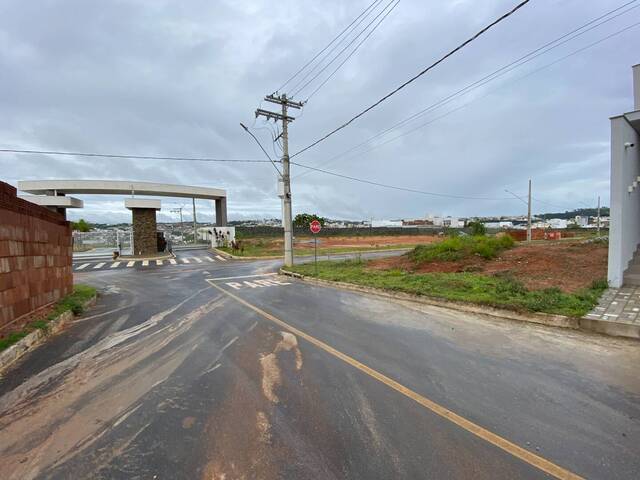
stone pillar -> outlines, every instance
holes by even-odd
[[[157,240],[156,210],[160,209],[160,200],[141,200],[132,198],[125,200],[125,207],[132,211],[133,249],[133,254],[137,256],[155,255],[158,253]]]
[[[133,237],[134,255],[154,255],[158,253],[157,248],[157,236],[156,213],[155,209],[150,209],[136,208],[132,210]]]
[[[215,200],[216,222],[216,226],[222,227],[227,225],[227,201],[226,197],[222,197]]]

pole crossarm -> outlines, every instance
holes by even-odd
[[[254,112],[256,117],[260,116],[264,116],[268,119],[271,119],[275,121],[282,121],[286,120],[288,122],[292,122],[296,118],[289,116],[285,116],[279,113],[273,112],[266,110],[262,109],[258,109]]]
[[[299,109],[304,106],[304,102],[296,102],[286,98],[277,96],[272,94],[265,96],[264,100],[269,102],[281,105],[286,102],[287,107]]]

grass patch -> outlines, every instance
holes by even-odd
[[[76,315],[82,313],[84,309],[83,305],[96,294],[96,289],[92,287],[84,285],[75,285],[73,292],[56,303],[52,311],[44,318],[32,321],[22,330],[18,332],[11,332],[5,337],[0,339],[0,351],[1,351],[16,343],[34,330],[40,329],[46,332],[49,328],[49,322],[67,311],[71,311]]]
[[[509,235],[497,236],[455,236],[447,238],[439,242],[425,245],[418,245],[408,254],[409,258],[418,264],[434,261],[457,261],[475,255],[481,256],[486,259],[491,259],[496,257],[503,251],[514,246],[515,242]]]
[[[472,273],[434,273],[416,274],[400,270],[370,270],[366,268],[367,262],[350,260],[338,262],[318,262],[318,277],[327,280],[345,282],[382,289],[419,295],[440,299],[466,302],[519,311],[538,312],[576,317],[581,317],[587,313],[596,305],[601,294],[608,287],[605,280],[597,280],[590,288],[571,293],[565,293],[556,288],[537,290],[528,290],[518,281],[508,276],[489,276]],[[304,275],[315,276],[314,264],[295,265],[291,270]]]

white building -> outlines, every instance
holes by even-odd
[[[427,222],[430,222],[434,226],[440,227],[459,228],[464,228],[464,221],[460,221],[457,217],[447,216],[443,216],[428,214],[426,217]]]
[[[633,272],[627,271],[640,242],[640,191],[638,187],[640,180],[640,65],[635,65],[633,69],[634,111],[620,115],[611,118],[611,142],[610,219],[608,275],[609,284],[614,287],[620,287],[623,283],[630,284],[639,283],[640,275]]]
[[[493,229],[508,229],[513,228],[513,222],[509,221],[498,221],[496,222],[485,222],[483,223],[486,228]]]
[[[587,216],[578,216],[580,215],[576,216],[575,217],[574,221],[577,226],[582,227],[587,227],[589,224],[589,217]]]
[[[566,229],[567,227],[567,220],[565,219],[556,218],[552,218],[547,220],[547,222],[550,228],[557,229]]]
[[[402,227],[402,220],[372,220],[371,226],[375,228],[376,227]]]

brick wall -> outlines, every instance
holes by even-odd
[[[134,242],[135,255],[153,255],[158,253],[157,238],[156,210],[144,208],[133,208],[132,214],[133,244]]]
[[[0,328],[18,318],[71,293],[73,286],[72,261],[72,240],[70,224],[59,214],[25,200],[17,198],[15,187],[0,181]]]

